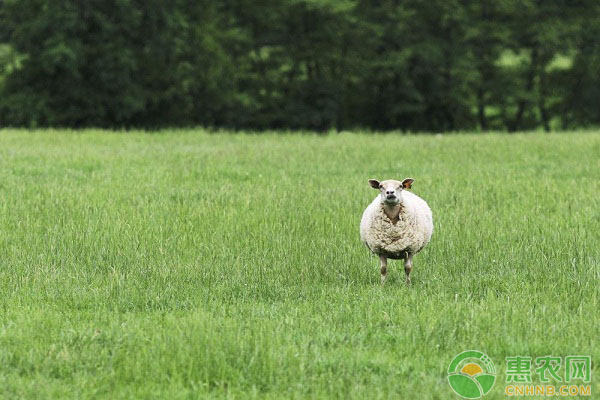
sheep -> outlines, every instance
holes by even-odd
[[[368,180],[371,187],[380,190],[380,193],[364,211],[360,225],[360,238],[370,251],[379,257],[381,266],[381,283],[385,283],[387,275],[387,259],[403,259],[406,278],[406,283],[411,284],[410,275],[413,265],[412,260],[414,255],[423,249],[429,243],[433,230],[433,222],[432,213],[427,203],[416,195],[406,190],[411,188],[414,179],[406,178],[401,182],[397,180],[388,180],[380,181],[373,179]]]

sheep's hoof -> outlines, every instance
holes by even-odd
[[[382,275],[381,278],[381,284],[384,285],[386,280],[386,275]]]

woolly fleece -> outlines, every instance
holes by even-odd
[[[360,225],[360,238],[373,253],[393,259],[406,259],[407,253],[416,254],[425,247],[430,240],[433,230],[432,213],[426,202],[416,195],[404,189],[401,193],[402,198],[401,209],[398,221],[394,224],[384,212],[384,206],[379,195],[374,200],[364,211]]]

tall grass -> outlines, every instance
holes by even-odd
[[[487,399],[503,398],[504,356],[592,354],[598,375],[598,281],[600,277],[600,137],[599,133],[555,134],[412,136],[342,134],[323,137],[304,135],[209,134],[199,131],[114,133],[95,131],[22,131],[0,130],[0,395],[5,398],[311,398],[455,398],[446,381],[446,370],[453,356],[466,349],[479,349],[493,358],[500,377]],[[415,177],[414,192],[428,201],[434,213],[435,232],[430,246],[415,258],[411,287],[405,286],[401,264],[392,262],[387,285],[380,286],[377,261],[357,239],[360,214],[376,194],[367,184],[367,179]]]

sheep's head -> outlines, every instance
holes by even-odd
[[[387,205],[393,206],[402,203],[402,190],[411,188],[411,186],[415,179],[407,178],[402,181],[394,180],[389,180],[379,181],[374,179],[370,179],[369,182],[370,186],[376,189],[380,190],[381,202]]]

